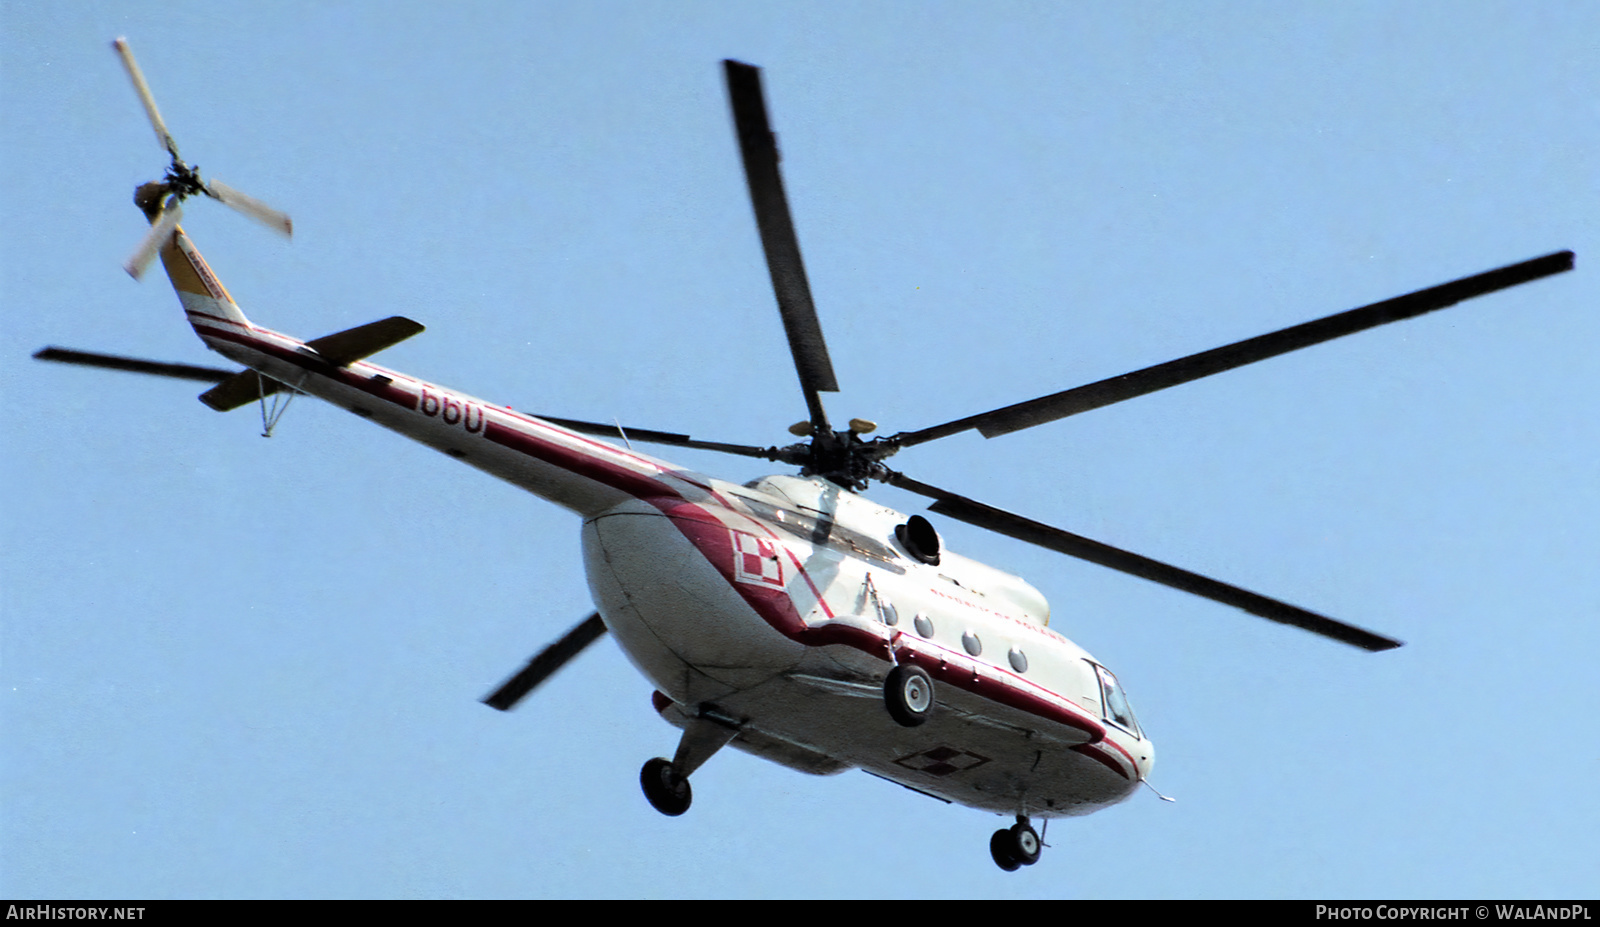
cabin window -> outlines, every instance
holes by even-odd
[[[1114,676],[1110,671],[1099,665],[1093,664],[1100,683],[1104,718],[1136,736],[1140,736],[1140,732],[1127,697]]]
[[[1025,654],[1020,648],[1012,647],[1008,654],[1008,660],[1013,669],[1018,673],[1026,673],[1028,666],[1028,662]]]
[[[968,654],[975,657],[981,655],[983,649],[981,641],[975,633],[969,629],[964,632],[962,638],[963,647]]]
[[[934,627],[930,618],[924,613],[917,613],[914,618],[913,623],[917,633],[923,637],[930,638],[934,635]]]
[[[876,588],[869,573],[864,584],[864,593],[873,603],[879,620],[885,625],[894,626],[898,624],[898,612],[896,607],[893,603],[883,599]]]

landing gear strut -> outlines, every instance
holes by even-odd
[[[996,831],[990,839],[991,856],[999,867],[1006,871],[1014,871],[1020,867],[1036,863],[1042,851],[1042,841],[1024,816],[1019,815],[1017,823],[1010,828]]]
[[[738,734],[738,724],[707,706],[702,706],[698,717],[687,723],[673,760],[658,757],[647,761],[641,771],[640,780],[645,797],[657,811],[668,816],[679,816],[687,811],[693,801],[689,778],[701,765]]]

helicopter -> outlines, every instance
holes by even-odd
[[[596,610],[485,697],[487,705],[507,712],[602,635],[610,634],[653,687],[656,713],[682,731],[675,753],[645,762],[639,778],[648,803],[670,817],[689,811],[692,775],[726,745],[808,774],[829,775],[857,768],[933,798],[1015,818],[989,840],[992,860],[1008,872],[1038,862],[1045,842],[1034,822],[1091,813],[1127,799],[1149,782],[1155,751],[1115,673],[1051,627],[1046,597],[1022,579],[949,550],[931,519],[882,507],[864,495],[877,482],[932,499],[930,512],[1190,593],[1373,652],[1400,646],[1393,638],[991,506],[890,469],[885,462],[901,450],[971,430],[995,438],[1569,270],[1572,252],[1549,254],[1069,390],[914,431],[869,439],[876,424],[856,418],[840,429],[830,421],[820,395],[839,390],[805,273],[758,68],[734,60],[722,63],[735,131],[759,235],[808,416],[790,430],[796,442],[767,447],[700,440],[681,434],[526,413],[373,364],[367,358],[423,331],[419,323],[397,316],[307,341],[255,325],[243,312],[179,225],[183,201],[203,194],[289,235],[289,217],[182,162],[126,41],[113,42],[171,164],[162,180],[140,186],[134,199],[151,226],[125,266],[136,278],[158,256],[201,343],[244,368],[235,370],[46,348],[38,358],[210,383],[200,400],[220,412],[259,403],[268,435],[296,395],[321,398],[579,514],[585,573]],[[724,452],[798,469],[738,485],[635,452],[633,442]]]

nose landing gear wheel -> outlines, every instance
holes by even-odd
[[[1008,872],[1017,870],[1022,864],[1012,855],[1011,842],[1011,836],[1009,830],[1001,829],[993,834],[990,841],[990,849],[993,860],[1001,869]]]
[[[1006,871],[1014,871],[1022,866],[1031,865],[1037,862],[1042,851],[1042,842],[1038,835],[1026,821],[1019,820],[1013,827],[996,831],[991,838],[990,844],[991,856],[999,867]]]
[[[933,682],[926,672],[915,666],[903,664],[894,667],[889,673],[885,683],[885,703],[889,713],[898,724],[907,727],[916,727],[926,722],[934,706]]]
[[[1032,865],[1037,862],[1042,851],[1042,842],[1037,833],[1028,823],[1020,821],[1008,830],[1015,858],[1023,865]]]
[[[692,792],[688,778],[677,775],[673,770],[671,761],[658,757],[647,761],[642,768],[640,778],[643,791],[647,799],[656,810],[667,816],[679,816],[687,811],[692,801]]]

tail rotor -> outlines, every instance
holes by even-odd
[[[207,181],[200,176],[198,167],[181,160],[176,143],[163,120],[147,83],[125,38],[118,38],[112,44],[126,70],[160,144],[171,158],[164,179],[156,184],[141,187],[135,198],[153,226],[123,266],[137,280],[173,233],[181,216],[180,204],[184,199],[198,194],[207,196],[271,228],[287,237],[292,234],[292,223],[288,215],[244,193],[215,180]]]

